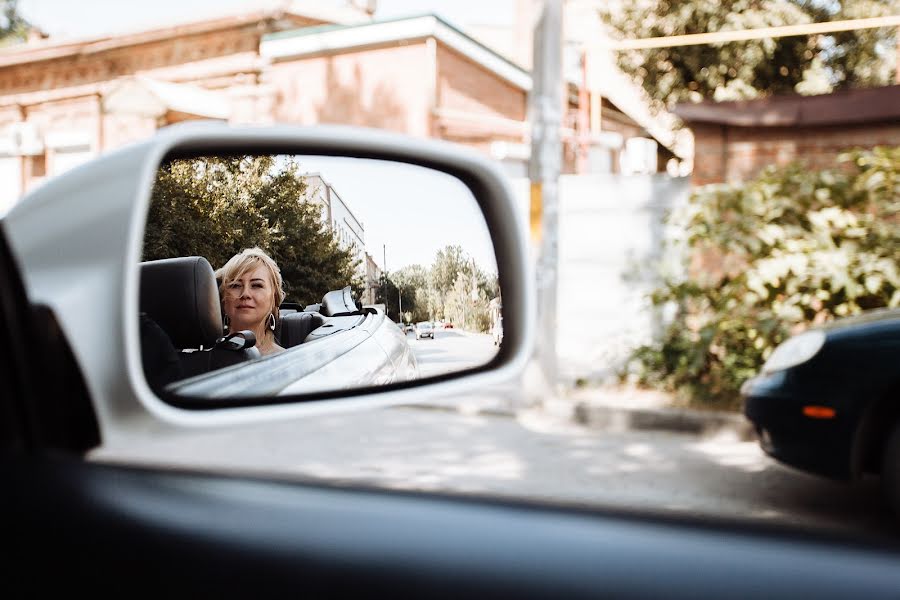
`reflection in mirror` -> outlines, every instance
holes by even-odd
[[[159,394],[173,394],[184,399],[261,398],[379,386],[459,372],[485,365],[494,357],[503,341],[502,311],[496,261],[488,229],[473,193],[458,179],[445,173],[404,163],[346,157],[263,155],[176,159],[160,166],[152,193],[140,267],[140,322],[143,365],[148,384]]]

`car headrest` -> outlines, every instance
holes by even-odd
[[[223,325],[218,288],[213,270],[208,261],[202,257],[180,257],[141,263],[140,284],[140,311],[146,313],[167,333],[175,347],[179,349],[189,348],[212,347],[223,334]]]

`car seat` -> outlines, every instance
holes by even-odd
[[[140,311],[159,326],[163,330],[179,353],[178,357],[183,377],[188,377],[235,364],[260,356],[258,349],[230,350],[215,345],[223,335],[223,324],[219,294],[214,273],[206,258],[194,256],[165,259],[141,263],[140,280]],[[148,380],[153,380],[148,373]]]
[[[324,324],[324,317],[318,313],[310,312],[286,312],[282,310],[279,326],[276,332],[276,337],[282,347],[287,348],[301,344],[312,331]]]

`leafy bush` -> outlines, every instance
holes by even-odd
[[[842,154],[838,169],[814,172],[800,164],[768,169],[756,179],[738,186],[712,185],[695,190],[685,210],[670,217],[685,233],[685,275],[670,279],[653,294],[654,305],[674,307],[674,315],[659,343],[638,348],[629,367],[638,382],[676,392],[691,403],[724,408],[737,406],[741,384],[756,373],[775,347],[791,335],[814,325],[870,309],[900,305],[900,148],[879,148]]]

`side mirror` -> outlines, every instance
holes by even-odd
[[[49,306],[61,325],[94,398],[104,437],[162,420],[170,424],[242,421],[242,408],[252,407],[255,418],[287,418],[307,412],[405,403],[422,398],[419,386],[432,385],[441,396],[485,389],[517,379],[530,356],[534,301],[523,205],[516,202],[499,167],[474,151],[449,144],[355,128],[329,127],[239,128],[205,123],[169,127],[145,141],[81,165],[34,190],[5,216],[4,227],[32,302]],[[259,335],[280,335],[288,326],[297,345],[207,374],[205,387],[175,386],[176,394],[162,398],[153,393],[143,373],[138,322],[141,261],[194,255],[205,258],[216,271],[235,253],[251,245],[268,249],[282,272],[291,308],[264,316],[265,328],[253,329],[255,341],[242,331],[219,342],[236,350],[262,347]],[[422,343],[422,353],[393,324],[399,321],[453,321],[457,333]],[[462,361],[431,361],[443,341],[475,340],[476,345],[485,339],[483,355],[455,349]],[[503,296],[503,345],[492,344],[490,300]],[[315,232],[315,220],[331,225],[312,239],[325,255],[289,240],[297,230]],[[225,217],[213,232],[191,219],[214,204]],[[340,281],[322,280],[321,287],[303,287],[314,276],[340,271]],[[213,187],[179,187],[181,182],[221,176]],[[339,269],[327,261],[343,252],[351,259]],[[172,237],[159,224],[190,225]],[[353,297],[376,310],[359,311]],[[322,298],[330,290],[339,290],[340,299]],[[256,237],[236,239],[237,231],[249,231]],[[256,304],[248,302],[234,310],[253,311]],[[439,250],[445,267],[434,269]],[[305,194],[272,194],[302,189]],[[232,196],[244,203],[227,204]]]

